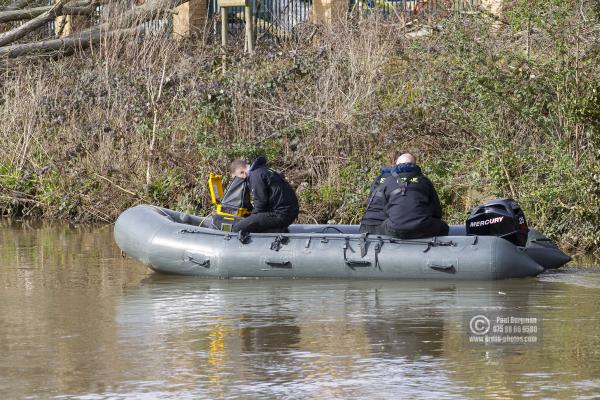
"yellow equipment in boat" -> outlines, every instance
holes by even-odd
[[[211,173],[209,175],[208,184],[212,202],[215,206],[219,204],[224,194],[222,180],[222,175],[215,175]]]
[[[225,193],[223,187],[222,176],[210,173],[208,181],[211,199],[216,208],[216,214],[223,217],[226,220],[233,221],[237,218],[242,218],[250,215],[250,210],[243,206],[247,201],[248,195],[245,181],[239,178],[235,178]]]

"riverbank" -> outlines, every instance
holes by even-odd
[[[600,241],[600,169],[597,152],[600,141],[600,69],[597,33],[600,11],[591,7],[571,13],[568,3],[543,7],[543,14],[519,2],[507,17],[507,25],[495,30],[487,16],[462,16],[444,21],[431,36],[405,40],[402,29],[375,16],[327,31],[308,32],[306,40],[278,45],[264,43],[252,59],[231,51],[226,75],[221,73],[219,48],[196,42],[176,43],[167,38],[106,44],[91,52],[62,59],[12,63],[2,71],[0,117],[0,204],[2,215],[87,222],[112,222],[122,210],[137,203],[150,203],[203,215],[211,210],[206,182],[210,171],[226,173],[229,159],[266,154],[297,188],[302,206],[301,222],[357,223],[361,216],[371,180],[380,166],[389,163],[389,152],[403,148],[417,153],[424,170],[437,186],[449,222],[462,222],[472,207],[491,197],[516,197],[532,224],[564,246],[586,250],[596,250]]]

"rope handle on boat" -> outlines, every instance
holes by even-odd
[[[445,247],[443,246],[453,247],[457,245],[452,241],[444,242],[440,241],[439,242],[437,237],[434,237],[432,241],[427,242],[427,247],[423,252],[423,253],[427,253],[432,247]]]
[[[456,246],[457,244],[452,241],[439,241],[436,236],[432,241],[422,241],[406,240],[383,237],[378,235],[374,238],[364,234],[359,237],[355,237],[351,238],[347,236],[320,236],[321,243],[327,243],[331,240],[343,240],[349,245],[349,240],[358,240],[365,244],[369,241],[377,240],[381,247],[386,242],[394,244],[417,245],[423,245],[427,246],[423,252],[428,252],[432,247],[447,246]],[[204,234],[222,236],[224,240],[230,240],[233,236],[231,233],[213,232],[194,229],[181,229],[179,233]],[[281,244],[287,244],[287,240],[294,238],[299,238],[306,239],[305,247],[309,248],[312,238],[318,239],[319,235],[312,236],[307,237],[303,235],[297,236],[293,234],[287,234],[286,236],[278,235],[278,237],[283,237],[285,242]],[[242,244],[246,244],[250,242],[250,237],[249,233],[238,232],[237,238]],[[274,243],[277,239],[276,236]],[[330,227],[336,229],[338,228]]]
[[[327,226],[323,228],[320,233],[326,233],[328,229],[336,230],[338,233],[343,234],[344,232],[338,228],[334,226]]]

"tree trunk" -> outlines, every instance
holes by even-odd
[[[84,49],[99,43],[104,39],[112,39],[117,38],[140,31],[139,29],[125,29],[108,32],[96,29],[92,31],[88,31],[84,34],[80,33],[69,37],[38,42],[15,45],[0,48],[0,58],[6,57],[11,58],[15,58],[28,55],[40,54],[59,55],[69,54],[78,49]]]
[[[33,1],[31,0],[13,0],[9,5],[3,8],[1,8],[2,11],[6,10],[7,11],[12,10],[16,10],[24,8],[27,4],[28,4]]]
[[[45,6],[41,7],[38,7],[20,10],[0,11],[0,23],[4,23],[25,20],[34,18],[50,10],[53,6]],[[86,1],[82,2],[72,2],[64,6],[62,10],[56,14],[56,16],[69,15],[86,15],[91,14],[96,6],[101,3],[98,1]]]
[[[79,32],[71,36],[63,38],[3,47],[0,47],[0,58],[6,57],[11,58],[15,58],[27,55],[38,54],[63,54],[72,52],[79,48],[83,49],[98,43],[105,38],[108,39],[115,39],[129,34],[142,32],[144,30],[143,23],[157,18],[169,12],[175,7],[183,3],[185,0],[165,0],[155,2],[153,6],[146,5],[134,8],[124,13],[116,27],[111,21]]]
[[[51,20],[55,18],[57,14],[61,12],[62,9],[69,0],[57,0],[57,2],[47,11],[35,18],[14,29],[11,30],[0,35],[0,46],[4,46],[13,42],[25,36],[29,33],[38,29]]]

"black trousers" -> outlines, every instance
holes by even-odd
[[[295,219],[287,216],[266,212],[268,213],[254,213],[247,217],[237,222],[232,229],[235,233],[240,231],[251,233],[283,233],[287,231],[287,229]]]
[[[379,234],[380,226],[382,225],[373,225],[361,224],[359,227],[359,233]]]
[[[436,236],[444,236],[448,234],[449,230],[449,226],[443,221],[439,219],[431,218],[428,223],[421,228],[414,230],[398,230],[391,227],[389,219],[385,220],[380,227],[378,234],[390,236],[402,239],[413,239],[426,238]]]

